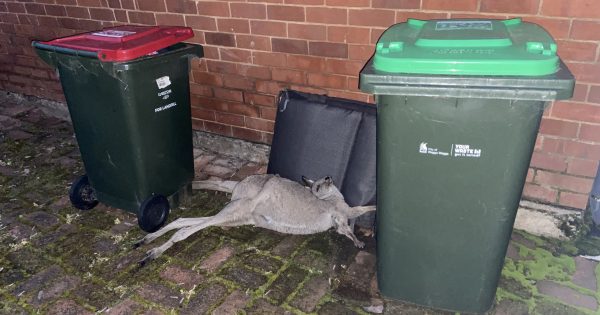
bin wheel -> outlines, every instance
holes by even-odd
[[[149,197],[141,204],[137,215],[138,219],[138,224],[141,229],[149,233],[155,232],[161,228],[166,221],[168,217],[170,209],[170,206],[167,198],[161,195],[153,195]]]
[[[69,197],[72,204],[75,208],[82,210],[89,210],[93,208],[98,204],[98,200],[96,198],[95,192],[93,188],[89,182],[87,175],[83,175],[78,178],[73,182],[69,191]]]

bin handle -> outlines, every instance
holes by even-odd
[[[98,58],[97,53],[97,52],[84,51],[61,47],[46,44],[40,43],[42,42],[33,41],[32,44],[33,47],[44,50],[70,55],[87,57]]]

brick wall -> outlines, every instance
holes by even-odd
[[[259,0],[237,1],[135,0],[23,0],[19,1],[0,1],[0,89],[53,99],[62,100],[61,90],[53,71],[36,58],[30,46],[31,39],[47,39],[124,23],[185,25],[193,28],[197,36],[191,41],[205,45],[205,58],[193,61],[191,86],[194,123],[195,129],[266,143],[270,142],[275,114],[275,98],[279,90],[286,87],[311,92],[372,102],[371,96],[359,92],[357,73],[373,52],[374,44],[386,27],[410,18],[457,18],[468,17],[507,18],[519,16],[543,26],[557,39],[560,54],[578,79],[574,99],[553,104],[545,113],[524,192],[525,197],[576,208],[584,208],[600,156],[600,68],[598,44],[600,40],[600,0],[527,0],[511,1],[489,0]]]

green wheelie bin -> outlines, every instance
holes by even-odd
[[[575,79],[556,54],[557,46],[549,34],[539,26],[516,19],[504,20],[410,20],[388,28],[378,41],[375,54],[360,73],[360,89],[374,94],[377,106],[377,266],[379,289],[384,296],[426,306],[453,311],[479,313],[484,312],[492,306],[542,115],[548,101],[571,98]]]
[[[158,230],[167,219],[170,209],[187,193],[194,175],[193,162],[193,150],[189,88],[189,58],[203,55],[202,46],[181,43],[194,35],[190,28],[158,26],[120,26],[45,42],[33,42],[36,52],[47,63],[56,68],[61,82],[85,168],[86,174],[73,182],[69,194],[70,200],[75,207],[84,210],[93,208],[99,202],[137,214],[139,227],[149,233]]]

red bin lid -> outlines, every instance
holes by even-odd
[[[125,25],[115,27],[107,28],[97,31],[56,39],[41,43],[48,45],[79,50],[97,52],[99,60],[112,62],[127,61],[143,56],[190,38],[194,35],[192,29],[187,27],[155,26],[143,26]]]

